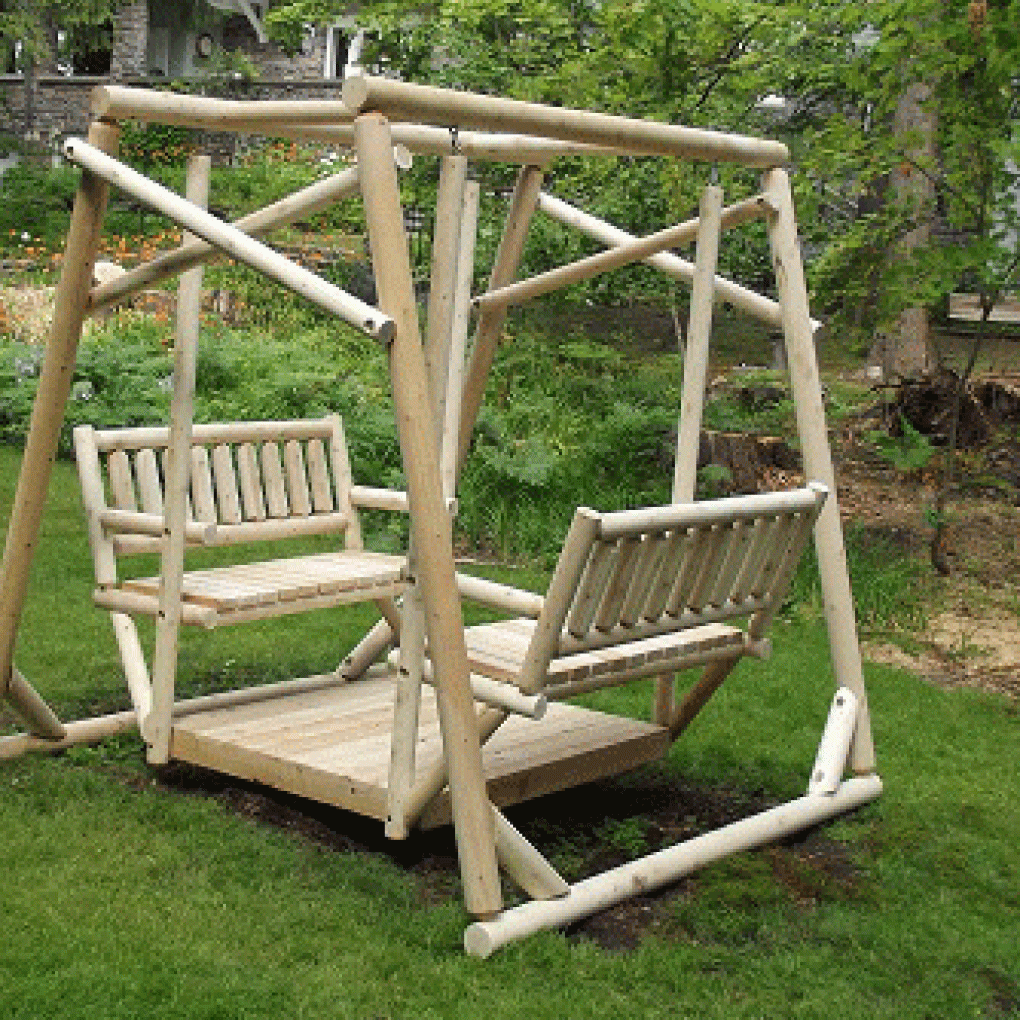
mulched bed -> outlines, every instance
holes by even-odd
[[[555,857],[567,848],[570,862],[565,875],[572,882],[767,809],[775,804],[760,791],[702,788],[673,781],[652,768],[634,774],[545,797],[508,809],[508,816],[522,833],[546,855]],[[179,795],[214,797],[230,812],[288,832],[298,838],[335,852],[383,855],[417,878],[423,906],[438,904],[460,897],[459,868],[452,828],[417,833],[402,843],[387,840],[378,821],[186,764],[174,763],[159,770],[159,786]],[[860,877],[845,847],[810,830],[762,850],[792,903],[806,909],[824,897],[853,895]],[[697,875],[657,892],[634,898],[574,925],[567,932],[569,939],[590,941],[611,952],[634,950],[647,935],[678,940],[688,936],[674,921],[674,901],[697,895]]]

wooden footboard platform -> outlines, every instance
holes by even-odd
[[[174,721],[170,756],[385,821],[393,702],[393,677],[388,675],[248,704],[204,711]],[[491,800],[502,807],[628,770],[664,756],[670,744],[666,728],[560,703],[552,703],[541,721],[512,716],[483,748],[483,766]],[[422,770],[439,757],[441,745],[434,693],[427,685],[423,690],[417,761]],[[428,828],[450,823],[449,795],[446,790],[424,811],[419,825]]]

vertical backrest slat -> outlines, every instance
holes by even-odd
[[[266,496],[268,516],[272,518],[283,518],[287,516],[289,510],[278,444],[274,442],[267,442],[262,445],[260,456],[264,489]]]
[[[772,583],[775,574],[795,534],[796,519],[790,514],[778,516],[775,525],[770,535],[770,540],[759,565],[757,576],[752,583],[750,595],[758,600],[766,595]]]
[[[169,465],[169,451],[166,447],[160,450],[159,458],[164,479],[170,476]],[[189,488],[185,495],[185,512],[187,521],[194,521],[193,505]]]
[[[666,611],[670,616],[677,617],[683,615],[691,604],[694,588],[703,571],[706,560],[711,556],[713,535],[712,527],[693,527],[689,533],[680,569],[677,576],[676,582],[667,602]]]
[[[133,512],[137,511],[136,493],[128,454],[122,450],[113,450],[107,458],[107,468],[112,498],[116,508],[125,511]]]
[[[317,438],[311,438],[307,445],[307,464],[310,480],[314,513],[320,514],[333,512],[335,506],[324,447],[322,441]]]
[[[238,488],[231,448],[228,444],[219,444],[213,448],[212,463],[216,500],[220,524],[240,524],[242,519]]]
[[[620,614],[619,624],[630,629],[643,617],[650,593],[666,553],[666,534],[662,532],[651,532],[644,537],[635,568],[634,576]]]
[[[596,615],[605,592],[607,582],[617,553],[616,542],[598,542],[594,548],[580,583],[566,623],[566,629],[572,636],[580,638],[587,634]]]
[[[350,498],[350,491],[352,483],[352,476],[342,422],[339,415],[331,415],[332,434],[330,444],[330,456],[335,487],[337,510],[347,515],[349,522],[345,532],[345,544],[348,549],[358,550],[363,548],[363,543],[359,520]]]
[[[690,594],[688,608],[698,613],[707,605],[732,533],[732,523],[725,522],[713,527],[712,532],[707,541],[707,551],[703,561],[702,568]]]
[[[307,517],[311,515],[311,502],[304,457],[301,444],[298,440],[290,440],[285,444],[284,457],[291,511],[294,516]]]
[[[205,523],[216,523],[217,519],[209,457],[206,448],[202,446],[193,446],[191,450],[191,494],[194,511],[198,521]]]
[[[632,580],[641,548],[641,536],[629,536],[620,540],[605,594],[596,617],[595,625],[598,630],[605,632],[611,631],[618,623],[621,610]]]
[[[749,547],[745,556],[743,565],[734,583],[731,593],[732,601],[737,605],[749,598],[754,587],[758,580],[763,562],[767,556],[768,550],[779,523],[774,514],[756,519],[751,529]]]
[[[262,521],[266,519],[266,506],[255,447],[250,443],[242,443],[237,448],[237,463],[242,502],[243,516],[246,521]]]
[[[761,638],[766,631],[773,615],[778,611],[798,564],[805,545],[810,538],[817,514],[813,512],[798,512],[790,522],[789,539],[778,562],[764,594],[764,606],[752,616],[748,630],[752,638]]]
[[[706,604],[715,607],[720,607],[726,602],[741,564],[750,533],[742,521],[735,521],[727,529],[719,554],[715,575],[705,595]]]
[[[687,546],[690,542],[690,537],[687,529],[674,529],[667,538],[663,559],[657,576],[652,584],[644,611],[644,618],[649,621],[658,621],[666,609],[669,597],[674,588]]]
[[[135,470],[141,501],[142,510],[146,513],[162,516],[164,507],[162,482],[160,476],[156,454],[152,448],[145,448],[138,451],[135,460]]]

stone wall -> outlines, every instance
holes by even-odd
[[[93,87],[108,79],[98,78],[52,76],[40,77],[28,83],[21,77],[5,76],[0,79],[0,132],[9,133],[33,142],[52,145],[69,134],[83,134],[88,130],[90,98]]]
[[[145,67],[148,32],[148,0],[135,0],[119,10],[114,20],[110,76],[114,80],[140,77],[147,72]]]

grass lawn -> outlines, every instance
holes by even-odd
[[[1020,722],[1015,704],[997,696],[926,686],[902,672],[875,666],[867,677],[885,794],[874,805],[824,828],[824,837],[841,845],[853,873],[845,882],[790,882],[768,850],[740,855],[699,873],[665,904],[664,935],[647,938],[632,952],[611,953],[586,940],[546,932],[482,962],[462,955],[464,915],[456,899],[437,903],[424,894],[420,880],[382,854],[334,852],[226,810],[219,800],[166,791],[141,764],[141,747],[133,737],[55,757],[35,756],[0,765],[0,1017],[290,1018],[573,1017],[1000,1017],[1020,1014],[1020,780]],[[780,800],[804,788],[832,688],[825,632],[818,620],[796,616],[775,626],[772,662],[743,664],[661,768],[685,783]],[[68,718],[127,705],[109,623],[88,599],[92,578],[73,467],[58,463],[16,656],[21,669]],[[181,691],[198,691],[316,671],[333,664],[368,624],[371,612],[311,614],[207,635],[189,634],[181,656]],[[647,711],[646,687],[592,695],[588,703],[630,714]],[[5,525],[18,465],[18,452],[0,447],[0,526]]]

